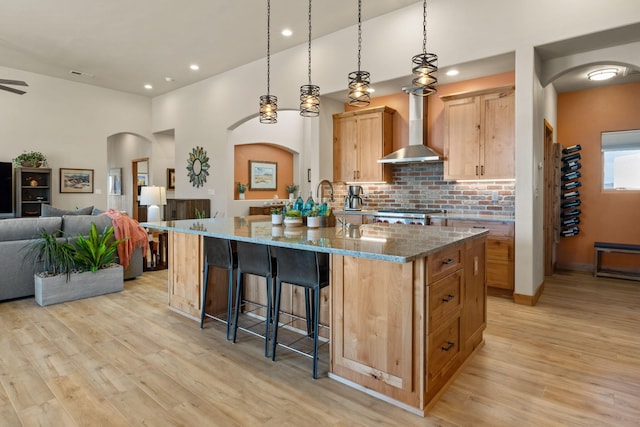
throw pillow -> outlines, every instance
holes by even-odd
[[[46,204],[42,204],[41,217],[61,217],[65,215],[91,215],[93,210],[93,206],[89,206],[84,208],[73,210],[65,210],[56,208]]]

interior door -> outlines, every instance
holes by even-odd
[[[146,221],[146,206],[142,208],[139,204],[139,200],[141,188],[143,186],[149,185],[149,158],[141,158],[132,160],[132,196],[132,218],[133,218],[139,221]]]

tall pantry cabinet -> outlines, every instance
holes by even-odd
[[[450,95],[441,97],[444,102],[445,130],[445,139],[444,148],[446,160],[444,164],[444,179],[454,180],[465,179],[469,180],[480,179],[515,179],[515,91],[513,85],[474,92]]]

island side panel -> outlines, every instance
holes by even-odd
[[[415,299],[415,282],[419,284],[418,288],[423,288],[425,281],[424,277],[415,279],[413,271],[424,272],[424,268],[415,268],[415,263],[395,263],[333,254],[332,276],[332,352],[331,369],[333,374],[383,394],[399,402],[421,409],[421,378],[419,336],[424,333],[420,325],[424,323],[422,309],[423,296]]]
[[[169,253],[169,269],[168,274],[169,296],[169,307],[189,317],[196,319],[200,318],[202,300],[201,295],[201,289],[203,266],[203,259],[202,236],[177,232],[169,232],[169,245],[171,249]]]

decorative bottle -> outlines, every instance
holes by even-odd
[[[304,207],[304,202],[302,198],[301,199],[301,194],[299,190],[298,195],[298,196],[294,204],[294,210],[298,210],[298,211],[302,212]]]

